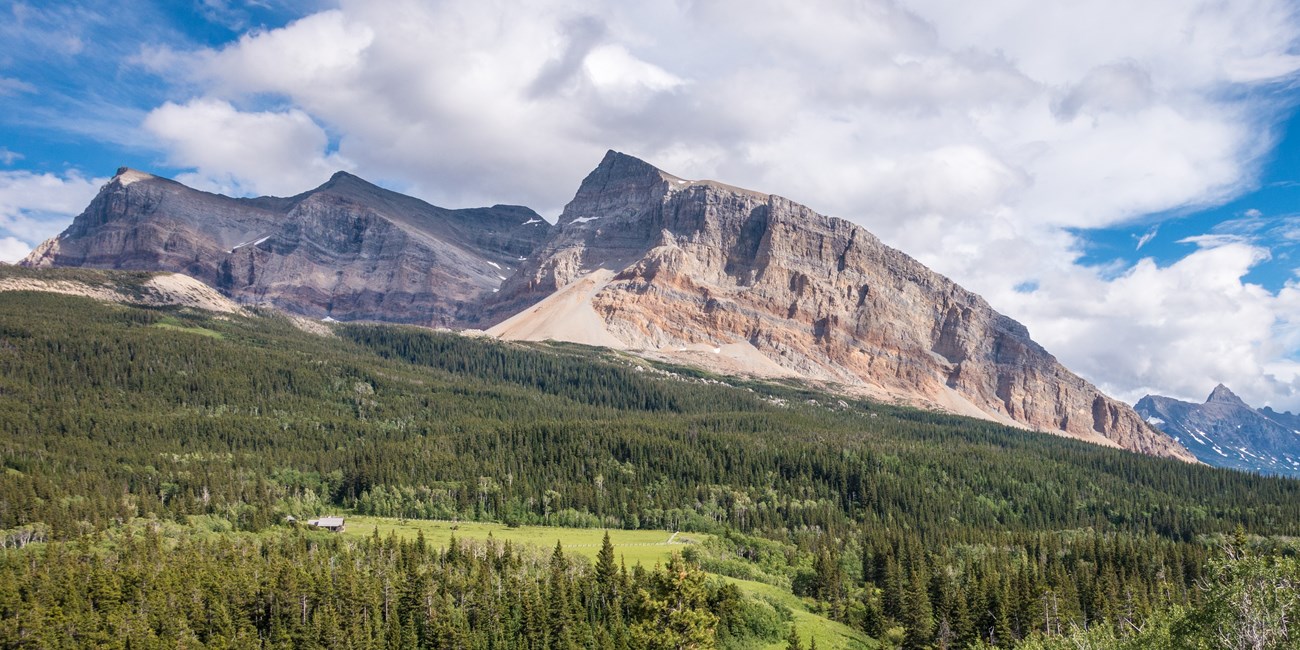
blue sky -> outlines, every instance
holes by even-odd
[[[1299,17],[1295,2],[1182,0],[1063,2],[989,0],[976,11],[958,0],[815,0],[797,5],[773,0],[654,3],[548,0],[519,4],[472,1],[121,0],[48,3],[0,1],[0,259],[13,259],[64,228],[119,165],[131,166],[209,190],[239,195],[295,193],[315,186],[339,168],[448,207],[517,202],[554,217],[586,173],[609,147],[636,155],[680,176],[713,179],[780,194],[860,225],[989,299],[1077,372],[1128,402],[1150,392],[1200,400],[1221,381],[1255,404],[1300,410],[1300,212]]]
[[[1255,181],[1223,202],[1211,205],[1194,205],[1153,213],[1136,215],[1128,222],[1116,227],[1082,230],[1078,233],[1085,243],[1081,263],[1125,270],[1144,256],[1168,266],[1197,249],[1196,238],[1210,236],[1246,239],[1267,247],[1270,257],[1252,268],[1243,280],[1276,292],[1295,279],[1300,265],[1300,115],[1293,106],[1294,96],[1286,96],[1287,106],[1279,112],[1284,118],[1277,128],[1278,142],[1260,159]]]

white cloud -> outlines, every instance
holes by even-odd
[[[6,77],[0,77],[0,97],[5,96],[32,93],[36,91],[36,86],[18,79]]]
[[[255,194],[292,195],[324,182],[333,172],[351,165],[337,155],[327,152],[328,138],[324,130],[301,110],[293,109],[281,112],[242,112],[225,100],[199,99],[183,104],[167,103],[151,112],[144,121],[144,127],[166,144],[169,150],[169,162],[179,167],[194,168],[196,172],[181,175],[178,179],[203,189],[234,194]]]
[[[1139,237],[1134,250],[1140,250],[1157,236],[1159,228],[1158,226],[1153,228]]]
[[[1296,336],[1283,334],[1296,289],[1271,294],[1241,280],[1267,251],[1243,240],[1200,239],[1189,257],[1172,266],[1081,268],[1078,229],[1113,226],[1149,213],[1213,204],[1253,187],[1261,155],[1273,148],[1280,108],[1265,92],[1296,80],[1300,19],[1288,0],[1169,0],[1056,3],[992,0],[977,7],[955,0],[822,0],[801,4],[716,0],[684,3],[443,1],[342,2],[277,30],[252,32],[225,48],[187,52],[152,49],[139,58],[156,70],[182,74],[214,99],[163,105],[145,125],[164,138],[171,161],[194,168],[207,182],[252,191],[298,192],[345,159],[366,177],[388,180],[440,204],[524,203],[554,215],[607,147],[627,151],[685,177],[719,179],[788,196],[823,212],[851,218],[1022,319],[1066,364],[1125,397],[1140,389],[1201,392],[1193,383],[1225,381],[1250,400],[1300,408],[1285,358],[1296,349]],[[272,112],[241,112],[233,106],[287,106]],[[330,154],[323,129],[338,135],[338,152]]]
[[[39,174],[26,171],[0,171],[0,261],[14,261],[40,242],[61,232],[87,205],[107,179],[87,179],[74,171],[61,176],[49,173]]]
[[[1255,404],[1291,405],[1300,393],[1300,363],[1285,359],[1300,341],[1295,328],[1300,327],[1299,291],[1294,284],[1275,295],[1242,279],[1251,268],[1269,255],[1267,250],[1227,237],[1196,238],[1197,251],[1163,269],[1147,258],[1113,279],[1079,273],[1063,274],[1049,280],[1051,290],[1042,295],[1024,296],[1014,308],[1038,325],[1034,333],[1043,345],[1069,361],[1076,372],[1100,379],[1101,387],[1130,403],[1148,393],[1163,394],[1201,402],[1217,382],[1227,383],[1242,396],[1250,395]],[[1070,354],[1081,349],[1087,354]]]
[[[14,263],[25,257],[33,249],[29,244],[11,236],[0,237],[0,261]]]

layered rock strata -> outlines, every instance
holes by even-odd
[[[679,179],[635,158],[611,151],[584,182],[561,216],[555,233],[502,287],[485,313],[506,320],[491,331],[510,337],[548,320],[563,322],[574,310],[550,313],[540,301],[578,282],[596,283],[583,291],[600,327],[575,329],[571,341],[612,340],[631,350],[728,353],[743,349],[749,362],[755,355],[797,375],[858,387],[869,393],[1160,456],[1194,460],[1184,447],[1146,424],[1129,406],[1108,397],[1063,366],[1031,338],[1023,325],[994,311],[983,299],[880,241],[866,230],[841,219],[826,217],[788,199],[711,182]]]
[[[188,274],[242,303],[267,303],[305,316],[388,321],[454,327],[478,316],[475,307],[498,287],[549,233],[550,225],[529,209],[512,205],[450,211],[376,186],[342,171],[318,188],[293,197],[237,199],[198,191],[172,181],[123,167],[65,232],[39,246],[23,263],[29,266],[71,266],[110,269],[160,270]]]

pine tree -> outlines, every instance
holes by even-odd
[[[904,595],[904,606],[902,616],[902,622],[906,631],[905,647],[912,650],[926,647],[931,641],[934,630],[934,618],[926,582],[918,565],[913,572]]]
[[[603,537],[601,549],[598,553],[594,578],[596,582],[595,589],[598,596],[598,609],[603,617],[607,617],[610,610],[616,607],[618,597],[619,577],[619,569],[615,562],[615,554],[608,530]]]
[[[561,544],[558,539],[550,561],[550,573],[548,598],[549,628],[548,642],[550,650],[573,650],[578,647],[575,640],[575,617],[571,605],[567,572],[568,564],[563,552]]]
[[[790,627],[790,631],[787,640],[786,650],[803,650],[803,647],[796,626],[792,623]]]
[[[869,587],[864,592],[862,599],[864,608],[863,621],[863,629],[870,637],[879,639],[884,633],[887,627],[885,615],[875,588]]]

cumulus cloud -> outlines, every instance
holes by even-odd
[[[1268,251],[1231,237],[1205,237],[1187,241],[1198,249],[1172,265],[1162,267],[1146,258],[1114,278],[1076,273],[1051,279],[1052,291],[1026,296],[1015,308],[1037,324],[1036,337],[1048,348],[1069,361],[1076,372],[1099,379],[1102,388],[1131,403],[1146,394],[1165,394],[1201,402],[1218,381],[1230,382],[1234,391],[1256,397],[1256,404],[1290,405],[1300,391],[1300,364],[1286,356],[1296,350],[1300,311],[1296,310],[1299,289],[1293,282],[1276,295],[1242,280],[1252,267],[1269,256]],[[1070,354],[1080,348],[1088,354]]]
[[[13,262],[22,257],[36,244],[61,232],[90,201],[107,179],[102,178],[88,179],[73,171],[61,176],[49,173],[38,174],[26,171],[0,171],[0,260]]]
[[[33,248],[26,243],[10,235],[5,237],[0,237],[0,261],[14,263],[25,257]]]
[[[1027,0],[992,0],[975,10],[959,0],[821,0],[800,4],[722,0],[684,3],[443,1],[342,2],[276,30],[251,32],[227,47],[189,51],[151,50],[139,60],[199,87],[208,99],[159,107],[145,124],[165,142],[170,158],[210,184],[253,192],[306,190],[331,166],[350,161],[358,172],[445,205],[520,202],[554,215],[607,147],[627,151],[685,177],[719,179],[788,196],[815,209],[856,221],[1020,318],[1068,365],[1126,398],[1148,388],[1189,397],[1222,380],[1253,401],[1300,408],[1285,357],[1296,350],[1283,310],[1295,303],[1293,287],[1272,295],[1242,279],[1269,254],[1258,241],[1201,239],[1188,243],[1190,255],[1172,266],[1080,267],[1080,230],[1114,226],[1150,213],[1215,204],[1253,187],[1261,155],[1273,147],[1279,110],[1265,91],[1295,80],[1300,20],[1287,0],[1046,3]],[[329,150],[325,130],[337,135],[337,151]]]
[[[204,189],[232,194],[258,194],[291,195],[324,182],[333,172],[351,166],[342,157],[327,151],[328,135],[309,115],[298,109],[275,112],[243,112],[224,100],[200,99],[183,104],[167,103],[151,112],[144,121],[144,127],[169,147],[169,163],[198,171],[177,177],[182,181]]]

